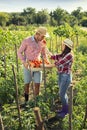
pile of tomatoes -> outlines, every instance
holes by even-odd
[[[29,61],[29,66],[32,67],[36,67],[36,68],[40,67],[43,63],[41,60],[32,60],[34,61]],[[50,61],[44,60],[44,64],[49,65],[51,63],[49,62]]]

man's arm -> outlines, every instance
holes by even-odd
[[[25,63],[26,62],[26,58],[24,54],[25,51],[27,46],[26,45],[26,40],[24,40],[19,48],[17,52],[18,56],[18,58],[22,61],[20,62]]]

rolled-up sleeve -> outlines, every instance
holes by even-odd
[[[64,65],[72,61],[72,56],[69,52],[65,57],[56,62],[56,66],[57,65],[59,66]]]
[[[42,49],[42,54],[45,60],[46,59],[48,58],[47,51],[47,47],[45,45]]]
[[[26,46],[26,38],[22,43],[20,47],[17,52],[18,58],[22,61],[20,62],[24,63],[26,59],[25,55],[24,51],[25,52],[27,44]]]

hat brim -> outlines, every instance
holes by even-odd
[[[43,36],[47,37],[45,38],[49,38],[50,37],[49,33],[45,33],[47,34]]]
[[[65,42],[63,42],[65,45],[71,49],[73,48],[73,47],[69,45]]]
[[[39,30],[35,29],[35,32],[39,33],[43,36],[47,38],[51,37],[50,36],[48,32],[47,31],[45,35],[44,35],[37,31]]]

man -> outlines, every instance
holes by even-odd
[[[39,94],[40,84],[42,80],[42,75],[41,71],[32,72],[32,77],[31,75],[31,73],[28,68],[29,64],[29,60],[30,61],[40,60],[41,54],[43,55],[44,59],[48,60],[47,59],[47,55],[46,53],[47,47],[45,46],[43,41],[46,36],[48,36],[47,29],[44,27],[39,27],[36,31],[34,36],[31,36],[23,40],[23,41],[19,49],[18,50],[18,56],[22,63],[24,67],[24,81],[25,85],[24,90],[25,101],[28,101],[29,97],[29,91],[30,83],[32,79],[32,78],[33,75],[34,84],[35,82],[34,89],[34,96],[40,95]]]

